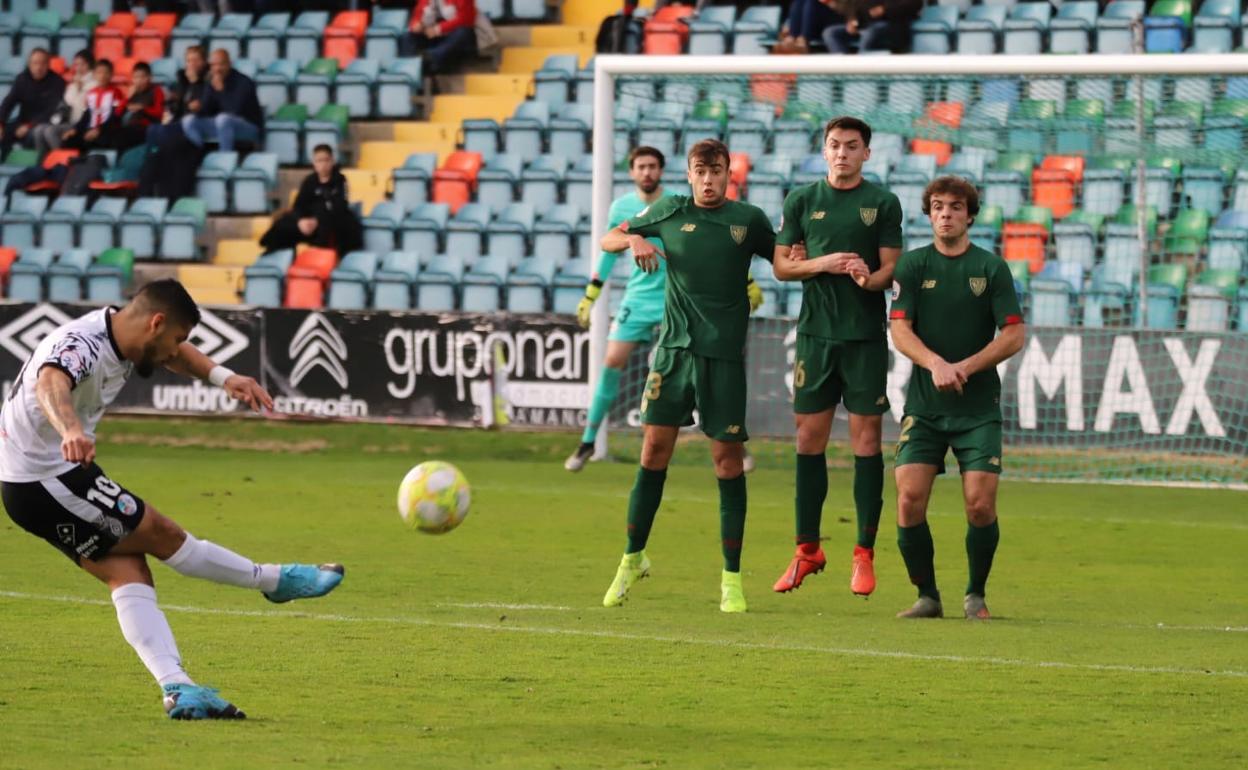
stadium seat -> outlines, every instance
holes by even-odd
[[[34,246],[36,226],[49,206],[49,199],[41,196],[30,196],[18,190],[10,196],[8,209],[0,217],[0,225],[3,229],[2,244],[23,250]]]
[[[912,26],[912,52],[922,54],[944,55],[952,52],[951,40],[958,21],[959,9],[952,5],[930,5],[924,7],[919,17]]]
[[[369,307],[368,296],[369,288],[373,283],[378,261],[377,253],[366,251],[356,251],[346,254],[331,274],[327,305],[330,309],[351,310],[361,310]]]
[[[31,248],[19,249],[20,258],[10,266],[9,284],[7,297],[14,301],[40,302],[44,300],[45,294],[44,285],[47,272],[54,259],[54,254],[50,250]]]
[[[39,245],[43,248],[48,249],[56,253],[60,253],[72,248],[75,241],[75,231],[87,206],[87,197],[62,195],[53,201],[51,205],[42,215],[40,219]]]
[[[1053,6],[1046,0],[1038,2],[1020,2],[1010,10],[1004,26],[1003,52],[1007,54],[1038,54],[1044,52],[1044,46],[1053,12]]]
[[[781,9],[777,6],[748,6],[733,26],[733,54],[758,55],[769,53],[762,41],[777,36],[781,21]]]
[[[547,56],[541,68],[534,73],[534,99],[548,104],[553,110],[569,102],[570,85],[578,69],[578,59],[576,55],[560,55]]]
[[[134,262],[136,255],[126,248],[113,248],[102,252],[86,272],[86,299],[91,302],[102,303],[121,303],[125,288],[132,282]]]
[[[585,287],[594,271],[593,261],[587,256],[583,254],[580,258],[564,262],[552,283],[551,311],[560,314],[573,314],[579,301],[584,295]]]
[[[364,250],[373,253],[386,253],[396,249],[399,229],[405,215],[403,205],[399,202],[382,200],[376,203],[369,215],[362,220]]]
[[[396,9],[376,8],[365,34],[365,55],[368,59],[378,63],[393,60],[398,56],[398,39],[407,32],[409,23],[409,11],[401,8]]]
[[[336,251],[327,248],[309,247],[296,252],[294,259],[288,271],[288,275],[297,270],[322,282],[328,281],[338,263],[338,256]]]
[[[736,7],[708,5],[688,20],[688,52],[694,55],[720,55],[727,52],[736,18]]]
[[[330,19],[329,13],[324,11],[302,11],[295,19],[285,33],[285,58],[294,60],[301,67],[318,56],[319,43]]]
[[[348,135],[349,115],[346,107],[334,104],[325,104],[304,123],[304,143],[306,160],[310,162],[314,148],[321,144],[329,145],[337,158],[343,158],[342,140]]]
[[[1144,20],[1144,45],[1146,53],[1181,53],[1186,46],[1188,30],[1191,24],[1191,0],[1156,0]]]
[[[549,145],[551,154],[561,156],[573,164],[588,153],[588,146],[592,137],[593,115],[592,106],[580,104],[565,104],[549,122]]]
[[[95,13],[72,13],[67,22],[58,29],[55,51],[56,56],[66,61],[70,61],[79,50],[91,50],[91,43],[94,30],[99,24],[100,17]],[[12,49],[3,47],[4,40],[0,40],[0,52],[8,54]]]
[[[177,15],[173,13],[149,13],[138,27],[134,29],[130,39],[131,54],[135,59],[150,63],[165,56],[173,30],[177,24]]]
[[[421,91],[423,80],[422,60],[418,58],[398,58],[388,62],[378,77],[376,88],[376,113],[381,118],[408,117],[413,113],[416,95]]]
[[[247,57],[258,62],[272,62],[279,59],[281,54],[281,46],[291,22],[291,14],[283,12],[265,13],[247,30],[245,37]],[[292,65],[297,66],[292,60]]]
[[[445,240],[445,253],[454,256],[467,263],[471,262],[486,253],[484,236],[491,217],[491,210],[485,205],[478,203],[468,203],[461,207],[447,224]]]
[[[407,210],[428,200],[430,180],[436,167],[436,153],[412,153],[405,160],[402,166],[393,171],[393,187],[392,198]]]
[[[402,238],[401,249],[406,252],[418,253],[423,259],[427,259],[440,251],[440,240],[451,214],[449,205],[442,203],[423,203],[410,210],[402,222]]]
[[[1191,51],[1206,53],[1230,53],[1234,46],[1236,30],[1240,28],[1242,19],[1239,0],[1203,0],[1194,21],[1192,46]]]
[[[226,50],[231,59],[235,60],[242,57],[243,40],[252,22],[251,14],[228,13],[221,16],[209,32],[208,47],[209,51],[220,49]]]
[[[520,200],[531,205],[537,210],[543,210],[559,202],[559,189],[569,164],[566,158],[556,155],[544,155],[536,158],[522,172],[520,182]]]
[[[165,216],[162,223],[159,258],[171,260],[187,260],[199,258],[197,239],[207,220],[207,207],[203,200],[193,197],[186,197],[177,200]]]
[[[339,62],[332,58],[316,58],[306,63],[295,79],[294,101],[307,107],[309,113],[313,114],[330,101],[330,92],[340,68]]]
[[[1049,45],[1046,52],[1062,54],[1086,54],[1092,52],[1092,38],[1098,15],[1098,0],[1070,0],[1059,5],[1057,15],[1049,22]]]
[[[1075,209],[1075,197],[1076,181],[1069,172],[1062,170],[1047,170],[1039,167],[1032,173],[1032,203],[1037,206],[1042,206],[1050,210],[1055,218],[1063,218]]]
[[[48,283],[47,299],[51,302],[79,302],[83,297],[83,282],[92,260],[91,252],[86,249],[72,249],[62,252],[60,258],[47,269]]]
[[[351,118],[365,118],[373,115],[372,96],[376,82],[380,75],[380,63],[372,59],[362,58],[351,61],[335,80],[334,95],[334,103],[345,106]]]
[[[991,170],[985,174],[983,185],[983,197],[985,202],[991,205],[999,206],[1004,216],[1008,218],[1013,217],[1023,203],[1023,190],[1025,183],[1025,179],[1022,174],[1016,171]]]
[[[167,55],[180,62],[184,61],[186,50],[192,46],[203,46],[215,20],[214,14],[208,13],[190,13],[181,17],[176,26],[171,30],[170,41]]]
[[[264,307],[276,307],[281,306],[284,278],[295,257],[292,250],[287,249],[263,255],[244,270],[245,281],[243,295],[243,302],[248,305],[254,305]]]
[[[209,214],[217,214],[225,212],[229,209],[228,190],[230,177],[238,167],[239,153],[232,151],[227,152],[213,151],[205,156],[198,170],[196,194],[204,203]]]
[[[290,103],[290,90],[298,75],[298,65],[294,60],[276,59],[269,62],[254,78],[258,100],[266,115],[273,115]]]
[[[1212,270],[1229,270],[1237,273],[1248,271],[1248,229],[1225,224],[1224,215],[1219,217],[1215,225],[1209,232],[1209,248],[1207,258],[1207,267]]]
[[[78,245],[100,251],[116,246],[116,232],[118,224],[125,210],[126,202],[125,198],[107,197],[99,197],[88,211],[84,212],[80,218],[79,237]]]
[[[506,308],[509,312],[526,313],[539,313],[547,310],[547,295],[553,282],[557,266],[553,258],[537,255],[530,259],[523,260],[515,272],[508,277],[506,289]]]
[[[540,211],[540,220],[533,225],[533,254],[549,256],[561,263],[573,254],[573,240],[580,218],[577,209],[572,205],[560,204]]]
[[[689,33],[688,25],[683,20],[688,19],[695,12],[691,6],[672,4],[660,8],[648,19],[644,22],[642,53],[654,55],[678,55],[682,53],[684,45]]]
[[[7,291],[8,284],[13,263],[17,260],[18,254],[17,250],[11,247],[6,247],[0,246],[0,296],[4,296],[4,292]]]
[[[1144,17],[1145,0],[1114,0],[1105,6],[1097,21],[1097,43],[1096,52],[1123,54],[1133,52],[1133,39],[1132,24]]]
[[[511,17],[517,21],[540,22],[547,20],[547,5],[545,0],[510,0]]]
[[[134,14],[127,12],[113,13],[99,26],[95,30],[94,35],[93,54],[96,59],[105,58],[112,60],[123,58],[128,55],[130,39],[138,25],[138,21]]]
[[[519,104],[513,116],[504,121],[502,129],[503,148],[505,152],[513,153],[526,158],[531,158],[541,154],[543,146],[542,138],[547,129],[550,119],[550,107],[542,102],[526,101]]]
[[[232,205],[231,209],[233,213],[246,214],[262,214],[271,210],[270,201],[277,181],[278,169],[278,158],[275,153],[263,152],[251,152],[230,176]]]
[[[1231,301],[1227,299],[1218,287],[1195,284],[1189,288],[1187,296],[1186,318],[1184,326],[1188,331],[1213,332],[1224,332],[1229,330]]]
[[[491,255],[504,258],[512,268],[518,266],[528,252],[528,240],[534,226],[535,216],[534,207],[525,203],[513,203],[504,208],[487,227],[487,233],[489,246],[488,251]]]
[[[971,6],[956,28],[956,52],[962,54],[992,54],[999,52],[999,39],[1005,24],[1008,9],[1000,5]]]
[[[1183,196],[1188,207],[1202,210],[1211,216],[1215,216],[1223,210],[1223,197],[1224,177],[1221,169],[1211,168],[1196,168],[1189,166],[1182,170]]]
[[[419,270],[419,255],[414,252],[393,251],[386,254],[374,276],[372,303],[373,309],[404,311],[412,308],[412,288],[416,281]]]
[[[1037,326],[1052,327],[1064,327],[1072,324],[1072,309],[1076,304],[1080,286],[1072,283],[1065,275],[1046,269],[1030,280],[1028,285],[1029,307],[1028,322]]]
[[[447,204],[454,213],[470,199],[471,192],[476,190],[478,173],[482,165],[481,154],[460,150],[450,154],[442,167],[434,172],[432,188],[432,201]]]
[[[457,309],[457,290],[462,280],[464,267],[462,261],[454,256],[440,254],[432,257],[427,263],[419,276],[415,291],[415,308],[428,312],[448,311]]]
[[[1089,271],[1094,265],[1104,220],[1104,215],[1094,213],[1083,210],[1075,210],[1061,222],[1054,225],[1054,242],[1056,259],[1060,262],[1074,263]]]
[[[285,104],[265,123],[265,150],[275,155],[281,165],[297,165],[304,159],[301,150],[301,135],[308,116],[307,107],[301,104]]]
[[[324,307],[324,280],[302,268],[292,267],[286,278],[283,306],[288,308],[309,309],[318,310]]]
[[[477,176],[477,200],[497,212],[515,200],[523,168],[523,160],[520,156],[509,153],[502,153],[495,156],[482,167]]]
[[[1210,217],[1207,212],[1199,209],[1181,209],[1176,212],[1164,239],[1164,251],[1170,255],[1200,255],[1207,242]]]
[[[477,259],[463,277],[461,287],[461,309],[466,312],[492,312],[502,309],[502,291],[509,273],[508,261],[503,257],[491,254]]]

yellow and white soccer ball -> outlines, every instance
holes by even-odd
[[[418,464],[408,472],[400,484],[398,495],[398,508],[400,515],[407,526],[429,534],[441,534],[456,528],[468,514],[471,501],[471,491],[465,476],[452,464],[440,461],[432,461]]]

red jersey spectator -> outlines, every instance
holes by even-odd
[[[401,41],[401,53],[406,56],[418,54],[423,56],[428,71],[433,74],[444,73],[458,60],[478,53],[475,28],[477,11],[474,0],[418,0],[412,15],[408,34]]]
[[[127,97],[120,89],[112,85],[113,67],[109,60],[101,59],[95,64],[94,75],[96,84],[86,95],[86,110],[76,126],[63,136],[65,146],[89,149],[97,147],[115,148]]]

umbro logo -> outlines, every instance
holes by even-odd
[[[71,320],[69,316],[50,304],[39,304],[17,317],[0,329],[0,346],[22,361],[28,359],[39,343],[52,331]]]
[[[310,313],[295,333],[290,343],[288,353],[293,363],[290,382],[291,388],[296,387],[314,369],[319,367],[327,373],[346,391],[348,384],[348,375],[343,363],[348,359],[347,346],[338,331],[319,313]]]
[[[188,341],[217,363],[221,364],[231,359],[249,346],[249,338],[245,335],[207,309],[201,308],[201,321],[188,336]]]

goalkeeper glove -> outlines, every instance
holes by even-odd
[[[757,311],[764,301],[764,297],[761,289],[752,276],[747,281],[746,289],[751,313]]]
[[[598,279],[594,279],[586,286],[585,295],[578,304],[576,311],[576,316],[578,324],[584,329],[588,329],[590,325],[590,315],[592,307],[595,301],[600,295],[603,282]]]

